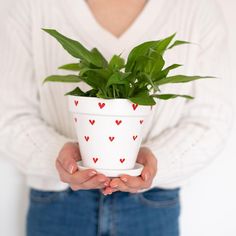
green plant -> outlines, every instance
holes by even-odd
[[[92,87],[89,91],[85,92],[78,87],[65,94],[68,95],[95,97],[107,99],[122,98],[128,99],[134,103],[142,105],[153,105],[156,103],[154,98],[162,99],[166,100],[178,97],[183,97],[191,100],[193,97],[187,95],[173,94],[160,94],[160,86],[171,83],[184,83],[200,79],[213,78],[209,76],[190,76],[182,75],[168,76],[170,71],[183,65],[174,64],[164,69],[165,63],[163,56],[166,51],[176,46],[189,43],[189,42],[177,40],[172,42],[175,36],[175,34],[162,40],[145,42],[133,48],[129,54],[126,62],[120,55],[114,55],[109,62],[103,56],[98,49],[94,48],[91,51],[87,49],[79,42],[66,37],[53,29],[42,29],[56,39],[70,55],[80,60],[76,63],[63,65],[59,69],[67,70],[77,72],[77,74],[61,75],[52,75],[46,78],[43,82],[63,82],[74,83],[82,81]]]

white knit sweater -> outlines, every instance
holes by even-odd
[[[196,43],[188,46],[181,46],[169,51],[166,56],[167,64],[175,63],[184,64],[176,73],[207,75],[215,75],[220,79],[210,79],[187,84],[168,85],[162,88],[163,92],[187,94],[197,97],[193,100],[188,102],[184,99],[179,98],[171,101],[159,101],[145,127],[142,145],[147,146],[152,150],[158,160],[158,172],[152,186],[167,188],[179,187],[191,176],[211,162],[222,147],[227,137],[231,119],[231,109],[227,96],[228,71],[226,33],[221,13],[213,0],[149,0],[144,9],[132,25],[120,38],[116,38],[100,26],[95,20],[84,0],[19,0],[10,13],[4,24],[4,30],[1,34],[0,41],[0,150],[6,157],[10,158],[27,177],[29,186],[37,189],[48,190],[62,190],[66,188],[67,184],[60,182],[55,166],[55,160],[64,143],[70,140],[77,140],[71,116],[68,110],[66,98],[63,94],[73,88],[76,84],[48,84],[42,87],[42,80],[48,75],[62,73],[56,69],[59,65],[77,61],[67,54],[55,40],[40,29],[43,28],[54,28],[66,35],[80,41],[88,48],[97,47],[108,59],[115,53],[122,53],[125,58],[133,46],[144,41],[159,39],[170,35],[176,31],[178,38]],[[81,84],[82,89],[88,89],[85,84]]]

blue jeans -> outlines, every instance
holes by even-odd
[[[30,196],[30,204],[27,217],[27,236],[119,236],[179,236],[179,225],[178,223],[180,211],[179,189],[170,190],[166,190],[158,188],[154,188],[146,192],[134,194],[122,192],[116,192],[111,195],[105,196],[98,190],[83,190],[74,192],[70,189],[60,192],[45,192],[31,189]]]

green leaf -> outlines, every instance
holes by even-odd
[[[88,90],[85,94],[85,96],[92,97],[96,97],[96,95],[98,92],[98,90],[96,89],[90,89],[92,90]]]
[[[93,53],[86,49],[82,44],[77,41],[71,39],[61,34],[57,31],[53,29],[43,29],[44,31],[48,33],[52,36],[57,39],[57,40],[69,54],[76,58],[83,59],[90,63],[91,63],[99,67],[101,67],[103,66],[103,62],[102,62],[100,57],[95,53]]]
[[[175,99],[173,98],[182,97],[188,99],[193,99],[193,97],[188,95],[184,95],[172,94],[155,94],[150,96],[155,97],[162,100]]]
[[[129,98],[130,101],[136,104],[143,105],[155,105],[156,103],[153,97],[149,96],[142,96],[138,97],[135,97]]]
[[[128,71],[132,71],[132,68],[135,63],[136,59],[141,56],[145,56],[150,48],[157,44],[160,41],[147,41],[149,42],[145,42],[137,46],[132,49],[128,56],[127,62],[125,67],[125,71],[128,72]]]
[[[182,75],[168,76],[169,72],[182,65],[174,64],[164,69],[165,63],[163,56],[166,50],[182,44],[188,44],[190,42],[178,40],[172,42],[176,34],[170,36],[161,40],[145,42],[133,48],[128,56],[127,62],[119,55],[113,55],[108,64],[106,59],[96,47],[91,50],[86,48],[79,42],[69,38],[52,29],[42,29],[55,38],[63,47],[66,51],[74,57],[79,59],[77,63],[73,63],[64,65],[58,68],[60,69],[69,70],[78,72],[79,75],[53,75],[46,78],[43,82],[60,82],[77,83],[82,81],[93,88],[88,91],[84,92],[78,87],[65,95],[85,96],[105,98],[127,98],[134,103],[142,105],[153,105],[156,103],[154,98],[157,98],[165,100],[180,97],[191,99],[193,98],[187,95],[169,94],[155,94],[155,92],[160,91],[158,87],[165,84],[178,83],[185,83],[200,79],[213,78],[215,77],[206,76],[188,76]],[[153,89],[154,94],[150,96],[150,94]]]
[[[121,57],[117,55],[113,55],[113,56],[110,61],[109,63],[109,67],[112,69],[121,69],[123,68],[125,64],[125,60]]]
[[[104,79],[104,81],[107,81],[112,74],[112,72],[108,69],[107,68],[95,69],[87,67],[84,67],[84,68],[80,70],[80,74],[78,75],[86,77],[89,74],[87,73],[93,74],[95,80],[98,77],[100,77]]]
[[[170,71],[180,67],[184,65],[181,64],[173,64],[163,70],[162,73],[163,71],[163,75],[167,76]]]
[[[156,49],[155,49],[158,53],[162,54],[168,47],[171,42],[176,35],[176,33],[174,33],[174,34],[162,40],[160,40],[160,42],[158,44]]]
[[[137,58],[134,65],[132,69],[133,71],[133,73],[138,74],[136,73],[144,72],[145,69],[147,72],[151,63],[150,61],[153,60],[150,57],[142,55],[142,56],[137,57]]]
[[[96,74],[104,79],[104,81],[108,81],[109,77],[112,75],[112,71],[108,70],[110,69],[104,68],[106,69],[102,68],[100,69],[94,69],[90,71],[92,71]]]
[[[127,65],[126,63],[125,71],[132,71],[132,67],[133,67],[138,57],[143,56],[149,56],[149,53],[152,53],[153,51],[161,55],[163,54],[163,53],[167,48],[173,39],[175,37],[176,33],[164,39],[156,41],[151,41],[145,42],[139,45],[132,49],[128,56]]]
[[[81,96],[85,96],[86,94],[78,87],[75,88],[75,89],[65,94],[66,97],[66,95]]]
[[[148,83],[149,84],[151,85],[154,91],[154,92],[159,91],[160,91],[158,87],[158,86],[155,85],[150,75],[146,74],[147,73],[142,73],[142,77],[143,75],[144,77]]]
[[[156,53],[152,53],[152,59],[150,67],[150,71],[145,71],[146,73],[149,72],[152,78],[156,75],[160,73],[163,68],[165,64],[165,62],[163,58],[160,54]]]
[[[98,90],[100,90],[98,89],[103,90],[103,93],[106,94],[105,90],[106,82],[107,84],[107,79],[102,77],[102,76],[99,75],[96,71],[90,70],[86,72],[86,76],[81,76],[81,80],[82,80],[93,88]]]
[[[119,72],[115,72],[117,73],[112,74],[110,78],[109,77],[108,81],[106,85],[106,89],[107,88],[111,85],[118,84],[127,84],[128,86],[129,82],[128,81],[123,78],[122,79],[122,74]]]
[[[43,81],[43,83],[48,82],[59,82],[74,83],[81,82],[81,78],[79,76],[75,75],[52,75],[48,77]]]
[[[89,71],[94,70],[90,68],[85,66],[84,68],[80,69],[79,76],[84,77],[86,77],[86,73]]]
[[[192,44],[190,42],[186,41],[177,40],[169,47],[167,48],[170,49],[171,49],[175,47],[176,46],[182,45],[185,44]]]
[[[101,62],[104,68],[105,67],[109,64],[108,63],[107,60],[105,58],[100,52],[97,48],[93,48],[91,51],[92,55],[97,58],[99,58],[99,59]]]
[[[155,105],[156,103],[154,99],[154,98],[149,95],[149,90],[148,92],[147,88],[140,88],[135,91],[134,96],[133,96],[128,99],[134,103],[141,105]]]
[[[81,67],[79,64],[80,63],[70,63],[72,64],[67,64],[59,67],[58,69],[68,70],[73,71],[80,71]]]
[[[159,73],[160,74],[155,75],[154,81],[160,80],[161,79],[165,77],[167,77],[167,76],[171,70],[175,69],[182,66],[181,64],[172,64],[172,65],[166,68]]]
[[[214,78],[216,77],[206,76],[191,76],[179,75],[175,75],[177,76],[173,76],[161,79],[161,80],[155,82],[155,84],[159,86],[164,84],[175,83],[183,83],[190,82],[196,80],[210,78]]]
[[[105,93],[101,90],[99,90],[96,95],[96,97],[106,99],[108,98],[106,94],[103,94]]]

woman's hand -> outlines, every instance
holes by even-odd
[[[86,189],[103,189],[107,186],[109,186],[110,180],[109,178],[102,174],[97,173],[95,170],[91,169],[80,171],[77,166],[77,161],[81,160],[81,157],[78,143],[74,143],[70,142],[64,145],[60,152],[58,157],[56,161],[56,167],[59,173],[59,174],[61,181],[69,184],[72,190],[77,191],[75,190]]]
[[[103,192],[104,195],[111,194],[116,191],[120,191],[127,192],[135,193],[139,191],[139,190],[146,189],[150,187],[155,176],[157,171],[157,160],[154,155],[149,148],[145,147],[141,147],[139,153],[138,152],[137,162],[144,165],[144,168],[141,174],[141,176],[135,177],[134,177],[127,175],[122,175],[121,177],[112,179],[109,186],[104,189]]]

